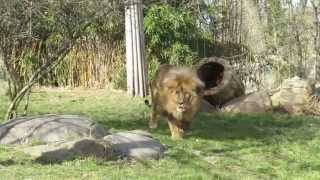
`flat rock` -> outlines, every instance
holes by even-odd
[[[30,146],[22,148],[23,152],[30,155],[35,159],[45,162],[59,162],[73,159],[77,157],[84,157],[93,156],[97,158],[110,159],[112,158],[112,149],[109,142],[103,140],[99,140],[91,138],[81,138],[73,141],[63,142],[57,142],[44,145]]]
[[[34,144],[36,143],[41,144],[45,144],[53,142],[65,141],[78,139],[82,137],[102,138],[108,134],[106,130],[101,126],[87,118],[74,115],[40,115],[42,116],[28,117],[24,117],[15,119],[0,125],[0,144]]]
[[[150,159],[158,159],[163,157],[165,149],[163,145],[157,140],[152,138],[151,134],[148,133],[140,130],[134,130],[136,131],[120,132],[111,135],[105,136],[104,139],[105,140],[110,142],[113,150],[113,154],[117,156],[126,157],[136,159],[143,159],[141,160]]]
[[[270,97],[267,92],[254,92],[249,94],[232,100],[225,104],[223,108],[221,109],[223,112],[242,113],[263,113],[272,110],[272,105]]]

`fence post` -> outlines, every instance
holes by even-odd
[[[127,91],[129,95],[134,96],[139,96],[143,97],[147,95],[147,79],[145,61],[145,57],[144,46],[145,48],[144,36],[142,4],[142,0],[125,0],[125,29],[126,37],[126,51],[127,83]]]

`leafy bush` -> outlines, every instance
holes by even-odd
[[[148,68],[148,79],[150,80],[154,79],[156,70],[157,70],[160,64],[156,57],[149,55],[147,55],[147,56],[146,60],[147,58]]]
[[[177,8],[167,5],[155,5],[150,8],[146,14],[145,19],[145,32],[147,43],[147,51],[152,57],[156,58],[159,63],[184,64],[192,64],[193,59],[196,53],[192,48],[192,44],[201,38],[200,30],[197,26],[196,16],[193,15],[191,11],[183,7],[177,7]]]
[[[0,14],[3,14],[0,19],[0,51],[4,58],[0,58],[1,61],[8,61],[9,67],[8,71],[11,75],[12,81],[23,85],[27,83],[32,75],[40,66],[51,61],[50,59],[56,56],[66,54],[64,60],[55,70],[45,74],[39,81],[40,85],[48,85],[63,86],[68,85],[68,81],[74,80],[74,74],[70,72],[74,69],[79,69],[84,70],[77,74],[75,79],[86,79],[75,83],[78,86],[86,86],[90,80],[86,74],[89,68],[87,58],[83,61],[75,61],[78,54],[90,55],[95,53],[94,50],[99,49],[99,58],[94,58],[100,60],[102,55],[110,53],[110,60],[112,57],[112,48],[104,49],[97,47],[89,49],[87,43],[93,41],[96,43],[102,41],[107,42],[117,42],[123,38],[124,27],[123,22],[118,20],[123,19],[123,11],[122,4],[117,1],[81,0],[59,1],[44,0],[42,1],[24,1],[14,0],[10,1],[0,0]],[[61,53],[60,49],[68,45],[73,46],[67,53]],[[102,62],[95,61],[96,65]],[[92,71],[100,71],[94,68]],[[102,76],[101,81],[105,82]]]
[[[164,55],[168,60],[169,64],[180,65],[189,65],[189,66],[193,65],[196,58],[194,57],[196,56],[195,52],[192,51],[190,47],[186,45],[179,42],[176,42],[167,49],[164,51]]]

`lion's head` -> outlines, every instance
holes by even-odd
[[[167,76],[163,80],[163,85],[165,89],[167,95],[168,101],[172,109],[172,111],[176,110],[177,112],[182,113],[190,111],[194,111],[194,110],[198,105],[205,85],[204,84],[197,76],[194,72],[188,69],[184,69],[182,68],[180,69],[176,69],[173,71],[169,72]]]
[[[198,77],[196,73],[192,69],[184,67],[179,67],[171,65],[161,65],[157,71],[155,78],[150,85],[151,89],[152,105],[152,110],[151,117],[149,123],[150,128],[157,128],[157,120],[156,116],[159,114],[167,118],[172,137],[173,138],[178,138],[182,137],[185,131],[188,130],[191,123],[195,114],[198,110],[200,105],[201,97],[203,93],[205,85]]]

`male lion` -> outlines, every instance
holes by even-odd
[[[159,114],[167,118],[172,138],[175,139],[182,138],[183,134],[189,127],[192,121],[195,114],[198,110],[200,105],[200,101],[204,87],[204,83],[199,79],[196,73],[192,70],[188,68],[184,67],[178,67],[171,65],[161,65],[157,71],[154,80],[150,83],[152,106],[152,110],[151,117],[149,123],[149,128],[157,128],[157,115]]]

